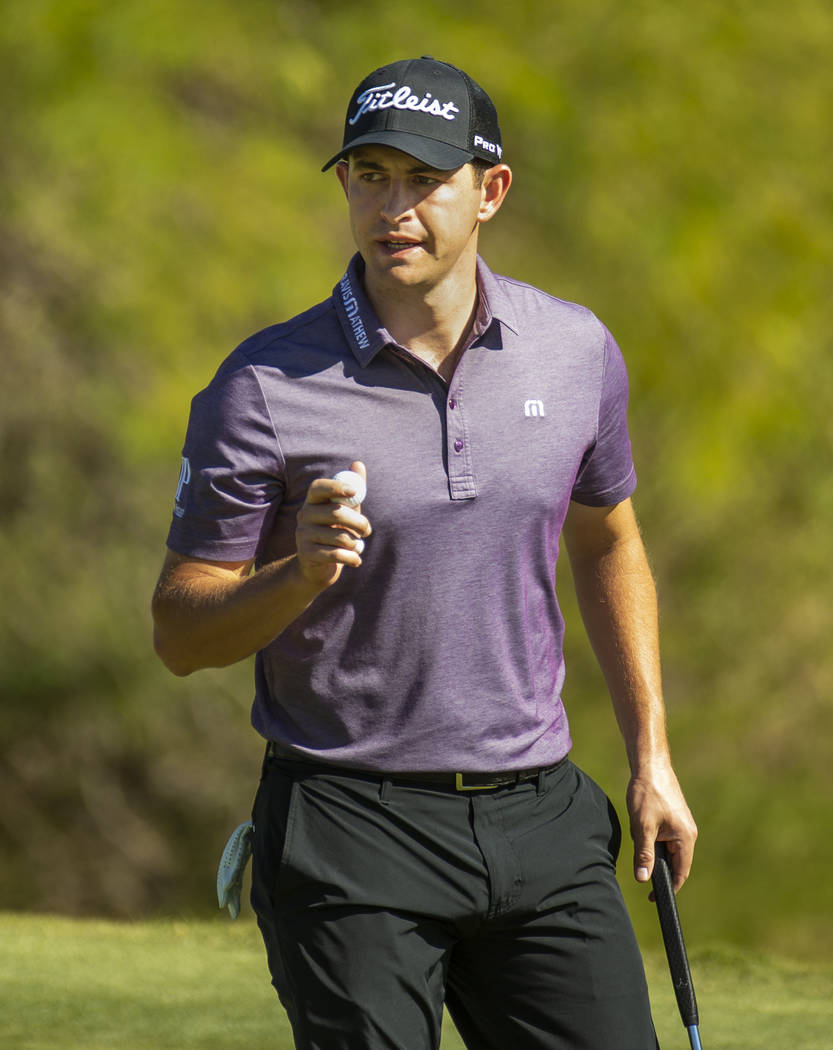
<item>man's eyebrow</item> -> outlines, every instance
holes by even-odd
[[[376,170],[380,171],[384,169],[383,165],[369,160],[357,157],[353,157],[353,162],[356,167],[360,167],[369,170]]]
[[[384,172],[388,170],[383,164],[367,159],[359,157],[355,157],[353,162],[356,167],[364,170]],[[441,174],[439,170],[424,164],[418,164],[408,169],[407,174],[411,175],[420,174],[431,174],[436,175]]]

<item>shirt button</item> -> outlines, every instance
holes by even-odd
[[[458,439],[454,443],[454,448],[457,453],[459,453],[463,450],[464,444],[462,440]]]
[[[457,402],[455,398],[451,398],[448,403],[448,407],[452,410],[454,410],[457,406]]]

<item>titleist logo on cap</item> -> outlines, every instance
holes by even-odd
[[[347,106],[342,147],[324,166],[323,170],[348,157],[351,151],[359,147],[378,145],[397,149],[436,169],[451,171],[475,159],[495,162],[502,158],[501,136],[495,108],[485,91],[466,73],[455,66],[424,56],[417,59],[399,60],[373,71],[358,84]]]
[[[452,121],[460,111],[459,107],[451,100],[442,103],[428,92],[422,97],[414,93],[409,85],[397,86],[396,81],[388,84],[370,87],[357,96],[355,100],[358,107],[354,115],[348,118],[348,122],[352,127],[365,113],[377,110],[392,108],[422,112]]]

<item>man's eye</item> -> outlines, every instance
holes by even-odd
[[[439,180],[435,178],[425,175],[418,175],[414,177],[417,184],[424,185],[433,185],[437,184]]]

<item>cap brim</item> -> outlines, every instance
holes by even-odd
[[[415,134],[398,131],[381,129],[359,137],[353,140],[326,163],[321,170],[325,171],[340,160],[345,159],[352,150],[363,145],[383,145],[397,149],[438,170],[452,170],[460,167],[473,159],[475,155],[460,148]]]

